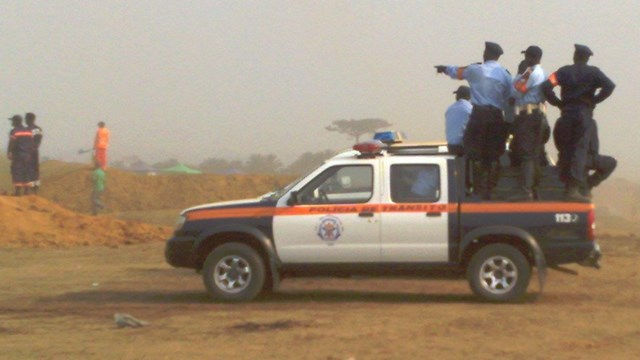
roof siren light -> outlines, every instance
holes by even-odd
[[[401,132],[397,131],[385,131],[381,132],[378,132],[374,134],[374,140],[379,140],[384,143],[386,144],[390,144],[403,142],[405,138]]]
[[[353,146],[353,150],[358,151],[363,156],[374,156],[382,151],[382,149],[386,147],[384,143],[379,140],[370,140],[363,142],[359,143]]]

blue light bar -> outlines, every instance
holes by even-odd
[[[403,141],[403,137],[401,133],[397,131],[385,131],[383,132],[378,132],[374,134],[374,140],[378,140],[386,144],[399,143]]]

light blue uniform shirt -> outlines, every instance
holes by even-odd
[[[501,110],[505,109],[508,103],[508,99],[511,95],[512,79],[511,75],[497,62],[492,59],[481,64],[473,64],[463,68],[456,66],[447,66],[445,73],[454,79],[462,79],[467,80],[470,86],[471,101],[474,105],[493,106]],[[463,69],[459,77],[458,73],[458,69]]]
[[[528,69],[531,73],[526,83],[526,87],[524,93],[515,88],[519,81],[524,76],[521,74],[517,75],[514,80],[512,88],[512,96],[516,101],[516,105],[520,106],[528,104],[536,104],[543,103],[545,99],[542,87],[547,78],[541,66],[538,64],[533,67]]]
[[[439,175],[438,171],[434,170],[430,171],[426,170],[421,170],[418,175],[413,185],[412,184],[411,192],[415,195],[422,197],[436,198],[438,197],[436,192],[438,188],[439,184]]]
[[[467,99],[460,99],[448,107],[445,113],[445,130],[447,143],[451,145],[462,145],[464,132],[466,128],[472,109],[472,105]]]

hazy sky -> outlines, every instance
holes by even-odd
[[[322,129],[334,119],[376,117],[387,119],[414,140],[443,140],[443,112],[454,99],[451,93],[461,83],[435,74],[433,64],[466,64],[481,60],[484,40],[498,41],[506,51],[500,61],[513,73],[522,56],[519,52],[534,43],[544,48],[542,64],[547,73],[571,62],[574,42],[588,44],[595,54],[590,63],[599,67],[618,85],[612,97],[596,109],[602,152],[616,156],[620,162],[618,175],[637,178],[635,169],[640,166],[640,118],[637,104],[640,98],[640,1],[569,1],[545,2],[523,1],[405,1],[49,1],[3,0],[0,6],[0,70],[1,76],[0,115],[8,117],[15,113],[35,112],[45,132],[43,155],[81,161],[76,150],[91,146],[96,122],[105,120],[113,135],[111,160],[134,153],[151,162],[173,156],[194,163],[211,156],[242,157],[255,152],[273,152],[287,163],[304,151],[348,148],[348,138]],[[1,121],[0,132],[9,132],[9,121]],[[553,125],[559,113],[554,110],[548,116]],[[0,144],[6,148],[7,137],[3,134]]]

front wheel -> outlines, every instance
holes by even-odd
[[[525,293],[529,283],[531,275],[531,267],[525,256],[517,249],[511,245],[498,243],[485,246],[478,250],[472,257],[467,268],[467,278],[471,288],[476,295],[481,297],[486,300],[497,302],[506,302],[519,300]]]
[[[266,274],[264,263],[261,257],[253,248],[241,243],[226,243],[217,247],[208,255],[202,268],[203,282],[211,297],[215,300],[233,302],[249,301],[255,298],[260,293],[264,286]]]

